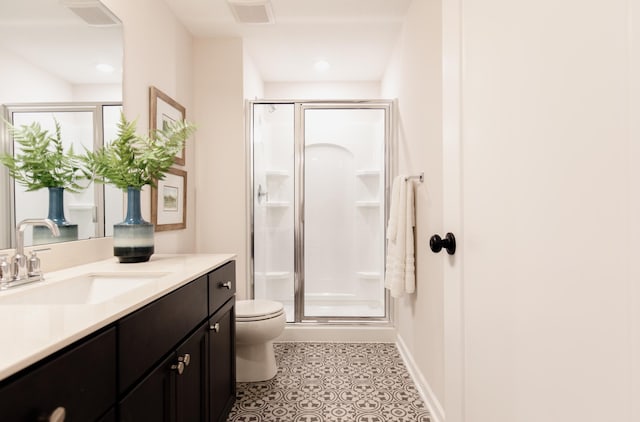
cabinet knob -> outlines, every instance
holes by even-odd
[[[190,354],[186,353],[185,355],[178,358],[179,363],[180,362],[184,362],[185,367],[190,365]]]
[[[209,329],[215,332],[218,333],[220,329],[220,324],[218,323],[213,324],[215,325],[210,325]]]
[[[178,363],[171,366],[172,371],[173,370],[177,370],[178,374],[181,375],[183,374],[185,367],[185,366],[184,362],[180,361]]]
[[[227,281],[227,282],[222,283],[221,282],[220,287],[229,289],[230,290],[232,286],[232,285],[231,281]]]
[[[60,406],[55,409],[48,418],[47,421],[52,422],[64,422],[66,415],[66,411],[64,407]]]

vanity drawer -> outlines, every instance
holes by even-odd
[[[235,261],[231,261],[208,274],[209,286],[209,315],[211,315],[236,293],[235,265]]]
[[[116,330],[112,328],[76,346],[21,376],[0,389],[0,420],[13,422],[46,420],[57,407],[64,407],[67,421],[96,421],[115,403],[116,371]]]
[[[205,275],[148,305],[118,322],[119,392],[124,392],[181,340],[196,326],[207,317],[207,276]]]

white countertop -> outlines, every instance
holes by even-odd
[[[121,264],[114,258],[45,274],[45,281],[37,282],[0,292],[0,301],[4,297],[58,282],[89,273],[105,272],[112,273],[159,272],[167,274],[105,302],[96,304],[52,305],[12,304],[0,304],[0,380],[5,378],[113,322],[202,275],[234,259],[236,255],[228,254],[187,254],[183,255],[153,255],[149,262],[132,264]]]

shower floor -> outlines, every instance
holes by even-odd
[[[316,304],[312,303],[307,303],[305,307],[305,315],[312,317],[370,317],[381,318],[385,316],[384,304],[349,303],[342,303],[329,305],[321,303]],[[294,322],[294,307],[293,303],[289,303],[283,302],[285,311],[287,316],[287,322]]]

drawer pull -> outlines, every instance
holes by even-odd
[[[173,370],[177,370],[178,374],[181,375],[183,374],[185,367],[185,366],[184,362],[180,361],[176,364],[171,366],[172,371]]]
[[[182,375],[186,367],[189,366],[190,362],[190,354],[187,353],[183,356],[179,356],[178,359],[178,363],[171,366],[172,371],[173,370],[177,370],[178,374]]]
[[[220,286],[222,288],[226,288],[230,290],[232,286],[232,285],[231,281],[226,281],[228,282],[221,283]]]
[[[210,326],[209,329],[215,332],[218,333],[220,329],[220,324],[218,323],[214,323],[216,324]]]
[[[60,406],[55,409],[51,414],[47,420],[47,421],[52,422],[64,422],[66,415],[66,411],[64,407]]]

